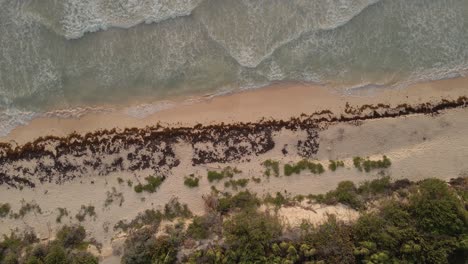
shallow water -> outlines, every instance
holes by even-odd
[[[209,93],[263,85],[273,81],[308,81],[343,87],[382,85],[400,86],[414,81],[438,79],[460,75],[468,70],[468,0],[288,0],[51,0],[0,0],[0,135],[46,111],[84,106],[115,105],[130,101],[151,102],[178,96]]]

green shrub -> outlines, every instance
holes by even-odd
[[[297,174],[302,173],[300,172],[304,170],[308,170],[312,173],[316,174],[320,174],[324,172],[325,170],[322,164],[318,163],[311,162],[307,160],[302,160],[295,164],[285,164],[284,167],[284,173],[287,177],[293,174]]]
[[[232,210],[235,209],[242,209],[242,210],[255,208],[260,204],[260,200],[256,197],[256,195],[251,193],[247,190],[248,191],[244,191],[240,192],[233,196],[229,195],[227,195],[223,197],[218,200],[217,211],[223,213],[227,213]]]
[[[322,203],[332,205],[339,203],[350,206],[355,209],[361,209],[364,205],[362,201],[362,198],[358,195],[358,191],[356,187],[353,182],[349,181],[343,181],[338,184],[337,189],[327,192],[324,196],[323,194],[317,195],[309,195],[309,198],[314,199],[319,203]]]
[[[4,218],[4,217],[8,216],[8,215],[10,212],[11,211],[11,207],[9,203],[0,203],[0,218]]]
[[[220,172],[214,171],[208,171],[207,176],[208,180],[210,183],[214,181],[219,181],[225,178],[231,178],[236,174],[238,174],[242,172],[236,168],[233,168],[229,166],[225,168]]]
[[[266,203],[275,205],[277,207],[281,207],[281,206],[289,204],[291,201],[291,200],[289,197],[285,197],[285,196],[280,193],[282,192],[277,192],[275,197],[274,197],[269,194],[268,193],[264,199],[265,204]]]
[[[71,248],[80,246],[83,242],[86,236],[86,232],[83,226],[63,226],[57,233],[56,238],[60,244],[64,246],[66,248]]]
[[[192,216],[192,213],[188,208],[187,204],[182,204],[175,198],[173,198],[166,204],[164,208],[164,212],[163,217],[164,215],[165,219],[172,220],[176,218],[177,217],[188,218]]]
[[[383,160],[370,160],[369,158],[365,159],[364,159],[360,157],[354,157],[353,159],[353,163],[356,168],[360,171],[370,172],[371,170],[376,169],[383,169],[388,168],[391,166],[391,162],[389,158],[388,157],[384,155],[382,159]]]
[[[188,226],[187,231],[187,235],[192,238],[195,239],[199,240],[208,238],[209,235],[210,223],[206,221],[206,217],[195,216],[192,223]]]
[[[418,226],[425,231],[437,235],[452,235],[468,231],[468,212],[461,202],[448,187],[446,183],[437,179],[425,179],[419,185],[419,191],[410,197],[411,212],[416,218],[420,219],[418,222]]]
[[[266,170],[265,169],[264,175],[269,176],[274,175],[275,177],[279,177],[279,173],[280,171],[279,166],[279,162],[278,161],[270,160],[270,159],[265,161],[261,164],[264,166]]]
[[[227,188],[231,187],[234,190],[238,190],[239,187],[244,188],[246,187],[249,181],[249,179],[244,179],[232,180],[232,179],[230,180],[225,182],[224,185]]]
[[[118,184],[121,184],[125,181],[121,178],[119,177],[117,178]]]
[[[188,177],[185,177],[184,181],[184,185],[190,188],[194,188],[199,186],[199,178],[192,176]]]
[[[140,193],[144,191],[151,193],[154,193],[163,182],[164,182],[165,178],[166,177],[156,176],[158,177],[151,176],[149,176],[145,178],[146,182],[144,185],[140,183],[134,187],[135,192]]]
[[[336,169],[340,167],[344,167],[344,162],[339,160],[335,161],[336,160],[330,160],[329,162],[329,166],[328,166],[331,171],[336,171]]]
[[[370,181],[366,181],[358,187],[358,192],[361,194],[374,195],[389,192],[391,191],[392,186],[389,175],[381,178]]]
[[[244,211],[235,215],[223,224],[223,234],[226,242],[226,246],[230,249],[232,255],[229,256],[230,260],[239,263],[255,263],[261,261],[265,256],[271,242],[279,237],[282,233],[282,225],[277,217],[266,213],[262,213],[254,211]]]
[[[44,260],[44,264],[68,264],[67,255],[63,247],[62,247],[58,245],[53,245],[55,246],[52,246]]]

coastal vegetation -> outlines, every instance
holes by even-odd
[[[405,179],[393,181],[386,176],[357,185],[348,181],[340,182],[336,189],[321,195],[310,195],[292,196],[282,191],[261,198],[247,189],[236,193],[216,192],[204,197],[207,210],[204,215],[194,216],[185,204],[173,199],[160,210],[150,209],[143,212],[131,221],[121,220],[113,229],[125,231],[127,235],[121,254],[121,263],[315,263],[464,263],[468,255],[468,219],[467,202],[468,178],[453,179],[449,183],[436,179],[426,179],[415,183]],[[97,258],[84,250],[91,244],[96,244],[91,240],[86,241],[86,232],[82,226],[65,226],[56,233],[56,239],[41,244],[33,233],[13,234],[4,237],[0,244],[0,263],[73,263],[98,263]],[[331,205],[343,204],[360,211],[358,218],[350,221],[344,221],[331,214],[322,222],[313,224],[305,219],[298,229],[288,227],[277,212],[268,209],[271,204],[275,208],[297,206],[305,202]],[[81,206],[82,217],[95,215],[94,206]],[[162,227],[163,220],[173,224]]]
[[[391,166],[391,162],[389,158],[388,157],[384,155],[382,159],[380,160],[370,160],[370,158],[365,159],[360,157],[354,157],[353,159],[353,163],[356,168],[360,171],[370,172],[371,170],[376,169],[385,169],[390,167]]]
[[[265,169],[264,175],[268,177],[272,175],[276,176],[274,177],[279,177],[280,171],[279,163],[280,162],[269,159],[270,160],[267,160],[262,163],[266,170]]]
[[[468,213],[465,207],[467,201],[463,197],[467,187],[467,180],[452,181],[450,185],[437,179],[427,179],[416,183],[405,180],[392,182],[390,178],[385,177],[356,186],[349,182],[341,182],[336,189],[320,197],[314,196],[293,197],[280,193],[260,199],[248,190],[239,192],[233,195],[228,193],[214,193],[204,199],[208,210],[205,215],[193,217],[189,214],[175,213],[170,216],[192,217],[192,221],[185,229],[182,222],[178,222],[158,238],[148,234],[147,223],[138,225],[145,227],[133,233],[131,239],[127,240],[122,263],[150,263],[149,260],[158,260],[162,263],[460,263],[464,263],[468,255]],[[341,203],[360,209],[360,216],[352,222],[345,222],[332,215],[319,224],[313,224],[304,220],[299,229],[288,229],[275,212],[260,209],[261,204],[272,204],[276,207],[291,206],[305,197],[314,202],[321,201],[331,204]],[[200,247],[185,248],[194,241],[208,241]],[[165,216],[159,211],[157,219],[152,226],[156,227]],[[184,247],[184,253],[180,253]]]
[[[41,244],[34,233],[27,232],[19,235],[13,233],[3,237],[3,241],[0,244],[0,263],[9,264],[63,264],[67,263],[76,264],[97,264],[99,259],[86,251],[87,246],[92,242],[85,240],[86,234],[85,229],[81,226],[64,226],[57,232],[56,239]]]
[[[331,160],[330,159],[329,164],[328,168],[332,171],[336,171],[339,167],[344,167],[344,162],[339,160]]]
[[[320,174],[324,172],[325,170],[322,164],[321,163],[317,163],[311,162],[308,160],[304,159],[295,164],[285,164],[284,167],[284,175],[289,176],[293,174],[300,174],[302,171],[307,170],[314,174]]]
[[[8,215],[10,212],[11,211],[11,207],[9,203],[0,203],[0,218],[4,218],[4,217],[8,216]]]
[[[192,174],[188,177],[185,177],[184,180],[184,185],[190,188],[194,188],[199,186],[199,181],[200,179]]]
[[[250,180],[245,178],[243,179],[239,179],[235,180],[231,179],[230,180],[225,182],[224,185],[227,188],[231,188],[235,191],[237,191],[239,187],[244,188],[246,187]]]
[[[144,191],[151,193],[154,193],[164,181],[167,178],[160,176],[149,176],[145,178],[146,182],[147,183],[143,184],[140,183],[134,186],[134,191],[138,193],[140,193]]]
[[[230,178],[234,177],[235,174],[238,174],[242,172],[235,167],[233,168],[229,166],[219,172],[217,171],[208,171],[207,176],[208,180],[210,183],[214,181],[219,181],[225,178]]]

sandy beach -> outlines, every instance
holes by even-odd
[[[254,122],[263,118],[270,119],[287,119],[298,116],[303,113],[307,114],[326,109],[338,114],[344,110],[346,103],[357,106],[367,104],[376,104],[380,103],[394,105],[405,103],[422,103],[442,99],[456,98],[467,94],[468,84],[468,77],[414,84],[402,89],[387,89],[383,88],[362,90],[356,90],[347,93],[322,86],[308,84],[288,83],[275,84],[268,87],[221,96],[203,100],[197,103],[187,104],[181,102],[174,108],[160,111],[141,119],[131,117],[121,110],[110,113],[90,114],[77,119],[41,118],[33,120],[29,125],[17,127],[8,136],[0,138],[0,142],[6,142],[13,140],[21,144],[41,136],[53,135],[64,136],[73,132],[82,133],[101,129],[105,129],[152,126],[158,123],[168,126],[192,126],[198,124],[211,124],[243,122]]]
[[[458,107],[429,114],[407,114],[394,118],[375,117],[355,122],[332,122],[310,130],[301,122],[293,129],[287,124],[276,129],[239,133],[239,143],[223,139],[223,133],[229,137],[229,130],[208,130],[218,135],[217,139],[195,140],[199,128],[189,129],[199,123],[205,126],[265,120],[286,120],[328,109],[336,116],[343,115],[350,107],[384,104],[394,107],[400,104],[419,105],[457,99],[468,94],[468,77],[422,83],[398,90],[387,89],[354,91],[349,95],[326,87],[303,84],[275,84],[270,87],[217,97],[189,105],[180,105],[172,109],[161,111],[142,119],[132,118],[119,111],[113,113],[91,114],[78,119],[36,119],[26,126],[17,128],[0,141],[20,146],[37,138],[52,135],[62,137],[74,132],[81,135],[98,130],[117,128],[117,134],[126,128],[143,128],[160,124],[166,128],[188,127],[186,132],[192,140],[183,141],[184,136],[148,147],[148,141],[140,145],[106,139],[108,135],[97,136],[99,144],[90,159],[98,159],[104,164],[114,164],[118,158],[124,158],[120,170],[107,172],[99,166],[88,169],[89,160],[79,155],[79,149],[65,150],[61,155],[56,145],[46,145],[56,159],[37,157],[12,160],[4,162],[4,173],[20,173],[26,168],[44,173],[44,181],[40,182],[31,175],[23,178],[35,184],[34,189],[27,186],[19,188],[6,184],[0,185],[0,200],[11,204],[13,211],[19,210],[22,200],[26,202],[34,201],[42,208],[42,214],[29,214],[20,221],[13,219],[1,219],[0,235],[15,230],[34,229],[43,240],[54,235],[58,207],[65,207],[71,213],[61,224],[76,223],[75,216],[83,204],[96,206],[97,216],[80,223],[104,246],[100,255],[110,263],[116,259],[111,258],[121,235],[112,228],[121,219],[131,220],[144,209],[160,208],[172,198],[177,197],[181,203],[186,203],[195,214],[203,214],[204,208],[203,195],[210,193],[213,186],[221,190],[230,190],[221,183],[209,183],[206,177],[207,170],[220,170],[228,166],[241,170],[233,179],[251,179],[246,188],[260,195],[285,191],[291,195],[323,193],[334,188],[340,181],[349,180],[357,183],[387,175],[393,178],[407,178],[414,181],[434,176],[445,180],[468,174],[468,107]],[[265,168],[261,163],[269,159],[278,161],[281,165],[301,161],[304,157],[304,141],[316,148],[308,158],[327,166],[329,160],[344,160],[345,167],[334,172],[328,170],[319,175],[304,173],[287,177],[264,177]],[[164,164],[158,168],[167,178],[156,193],[136,193],[125,182],[143,182],[145,177],[155,173],[147,168],[129,169],[136,164],[124,159],[134,151],[150,159],[149,165]],[[355,217],[356,212],[341,206],[310,211],[300,208],[282,208],[288,224],[298,224],[301,217],[318,222],[330,211],[345,219]],[[383,171],[361,172],[353,168],[353,157],[358,156],[380,159],[384,154],[392,160],[392,167]],[[112,188],[124,196],[123,205],[102,206]],[[70,171],[45,173],[43,168],[55,163],[74,165]],[[184,177],[191,174],[200,178],[200,187],[191,189],[184,186]],[[246,153],[226,154],[229,147],[245,146]],[[270,140],[274,143],[271,148],[261,140]],[[260,183],[253,182],[252,177],[262,178]],[[135,132],[136,141],[144,132]],[[171,155],[164,154],[168,145]],[[82,153],[92,153],[89,147]],[[100,145],[106,145],[105,150],[100,150]],[[147,129],[147,135],[155,132]],[[73,145],[73,139],[66,144]]]

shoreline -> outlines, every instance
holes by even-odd
[[[74,132],[80,134],[105,129],[123,129],[133,127],[141,128],[159,123],[169,127],[192,126],[199,124],[210,125],[222,123],[255,122],[264,119],[284,120],[301,115],[323,110],[329,110],[336,114],[342,113],[347,103],[351,105],[377,104],[381,103],[392,105],[430,102],[439,99],[454,99],[460,96],[468,95],[468,77],[419,83],[402,89],[380,88],[372,90],[370,96],[368,91],[358,91],[352,95],[345,95],[324,86],[294,83],[280,83],[257,89],[243,91],[216,96],[190,104],[180,103],[171,108],[158,111],[143,118],[132,117],[121,109],[111,112],[85,114],[78,118],[35,118],[28,125],[16,127],[6,136],[0,138],[0,142],[8,142],[13,141],[19,144],[23,144],[39,137],[50,136],[65,136]]]
[[[321,87],[277,85],[273,87],[218,97],[199,103],[159,112],[145,119],[123,118],[122,114],[106,114],[85,116],[80,119],[45,119],[19,129],[11,138],[20,144],[0,144],[0,157],[3,166],[0,171],[0,200],[10,203],[15,212],[26,203],[38,204],[44,213],[26,215],[22,221],[3,219],[0,234],[6,234],[12,229],[23,230],[34,229],[41,239],[49,239],[51,235],[50,223],[54,223],[58,208],[67,208],[70,216],[54,226],[81,224],[103,245],[102,258],[110,259],[122,233],[110,230],[121,220],[129,221],[145,210],[163,208],[166,203],[176,197],[198,216],[205,210],[203,196],[218,190],[227,192],[238,191],[226,184],[233,180],[247,180],[249,185],[238,189],[252,191],[260,196],[280,192],[296,195],[320,194],[335,188],[340,181],[360,183],[390,175],[393,180],[405,178],[413,181],[434,177],[445,180],[468,174],[466,136],[468,132],[468,104],[466,79],[453,79],[412,87],[406,90],[384,90],[373,96],[340,96]],[[356,156],[380,160],[383,154],[391,160],[391,167],[368,172],[359,171],[352,165]],[[286,174],[286,165],[297,164],[305,159],[324,165],[325,171],[320,174],[310,173]],[[133,187],[146,183],[149,176],[163,177],[163,184],[154,192],[139,192]],[[207,176],[208,171],[220,172],[229,167],[238,170],[232,178],[211,182]],[[280,167],[280,176],[266,177],[263,163],[267,160],[277,161]],[[97,217],[78,222],[73,216],[78,215],[84,206],[95,206]],[[292,221],[299,223],[299,219],[305,215],[312,215],[319,221],[324,217],[313,211],[301,210]],[[200,185],[195,188],[188,188],[183,180],[191,175],[199,179]],[[345,165],[336,171],[326,168],[330,160],[341,160]],[[106,206],[109,195],[121,195],[121,204]],[[44,134],[42,139],[30,141]]]

